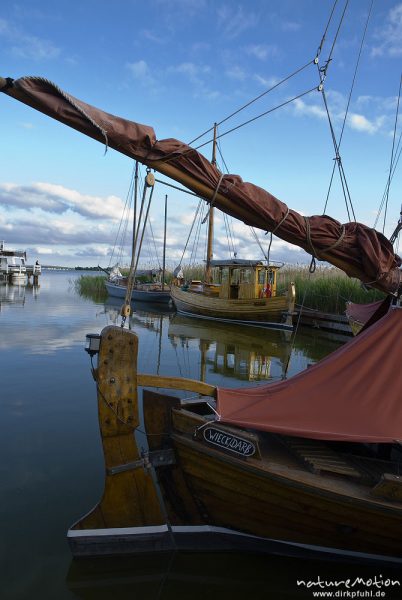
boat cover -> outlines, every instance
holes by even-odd
[[[326,215],[304,217],[258,186],[245,182],[237,175],[224,175],[199,152],[180,141],[173,139],[158,140],[152,127],[136,123],[107,113],[81,101],[68,94],[49,81],[39,77],[26,77],[16,80],[0,78],[0,90],[5,93],[63,123],[175,179],[206,199],[214,199],[214,204],[223,211],[251,226],[273,232],[280,238],[302,248],[319,259],[327,261],[341,268],[350,276],[359,278],[365,283],[388,293],[396,294],[401,284],[400,258],[394,253],[392,245],[381,233],[360,223],[353,222],[342,225],[336,220]]]
[[[317,439],[374,443],[391,443],[397,440],[402,441],[402,308],[393,308],[381,319],[358,336],[318,363],[286,381],[249,388],[233,389],[217,389],[217,412],[221,421],[233,425],[287,435]]]
[[[347,317],[364,325],[375,313],[383,304],[383,299],[375,302],[364,304],[349,302],[347,304],[346,310],[345,312]]]

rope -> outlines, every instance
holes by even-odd
[[[397,148],[395,154],[399,151],[397,158],[394,161],[391,178],[391,183],[402,152],[402,146],[400,147],[401,144],[402,132],[401,133],[398,141]],[[381,212],[385,201],[387,189],[387,185],[386,185],[380,205],[373,227],[376,228],[380,215]]]
[[[310,217],[303,217],[305,222],[306,228],[306,237],[307,243],[310,249],[310,252],[312,256],[312,260],[310,264],[309,271],[311,273],[315,272],[316,266],[316,260],[326,260],[321,258],[319,254],[315,248],[313,244],[311,236]],[[345,226],[341,224],[341,232],[339,237],[336,242],[326,248],[322,248],[321,251],[328,252],[334,249],[339,246],[342,242],[345,234]]]
[[[199,211],[202,204],[202,199],[200,199],[194,216],[190,231],[184,248],[179,264],[181,265],[184,258],[184,255],[186,251],[189,242],[197,217]]]
[[[402,82],[402,77],[401,75],[398,96],[397,107],[396,111],[394,128],[393,139],[392,150],[391,155],[390,168],[387,185],[387,189],[385,205],[383,225],[383,232],[384,234],[387,213],[389,196],[389,192],[391,180],[391,175],[394,152],[396,133],[399,110],[400,99]]]
[[[300,323],[306,297],[307,291],[309,285],[306,285],[304,291],[302,302],[300,306],[299,312],[295,328],[294,329],[292,340],[290,347],[290,350],[282,379],[286,379],[290,363],[291,356],[293,351]],[[308,278],[310,279],[313,272],[309,270],[309,274]]]
[[[276,84],[239,108],[216,124],[217,128],[218,127],[240,112],[272,91],[302,71],[309,66],[315,62],[310,60],[306,64],[299,68]],[[214,130],[214,125],[199,135],[187,144],[190,145],[197,141],[205,135]]]
[[[326,35],[328,31],[338,0],[335,0],[325,29],[319,46],[317,50],[316,56],[316,60],[318,63],[318,57],[320,56],[326,37]]]
[[[201,196],[191,191],[173,184],[167,182],[159,179],[155,178],[155,182],[157,182],[185,193],[187,194],[201,198]]]
[[[212,199],[211,199],[209,208],[202,222],[204,225],[207,220],[208,219],[211,208],[213,208],[216,198],[217,194],[224,176],[224,175],[225,174],[221,173],[218,183],[213,195]]]
[[[286,212],[284,216],[270,233],[270,239],[268,247],[268,249],[266,257],[267,264],[269,267],[270,253],[270,252],[274,234],[284,222],[288,216],[289,214],[289,208],[288,206]],[[267,230],[266,235],[268,232]]]
[[[318,89],[315,85],[314,87],[293,97],[290,99],[254,117],[223,133],[218,135],[216,139],[219,139],[265,116],[287,105],[296,100],[301,98]],[[214,140],[211,139],[206,142],[195,147],[190,149],[185,153],[182,156],[190,152],[195,151],[212,142]],[[161,160],[164,161],[164,159]]]
[[[374,0],[372,0],[366,22],[360,45],[358,56],[355,67],[354,73],[350,90],[346,109],[340,134],[338,144],[337,142],[338,153],[342,142],[345,127],[350,105],[352,95],[356,79],[358,69],[360,62],[363,46],[367,31],[369,22],[371,16]],[[336,166],[336,162],[334,162],[332,172],[330,179],[326,200],[324,205],[324,209],[323,213],[325,214],[333,181]]]
[[[131,298],[135,280],[135,276],[137,269],[146,225],[152,198],[154,189],[154,185],[149,185],[145,179],[144,184],[142,200],[138,224],[135,234],[135,238],[133,244],[130,268],[128,278],[125,298],[122,310],[122,320],[121,327],[124,328],[126,317],[130,315],[131,309]],[[144,221],[140,242],[137,250],[138,237],[140,224],[144,205],[145,205],[146,193],[148,187],[151,187],[151,191]]]

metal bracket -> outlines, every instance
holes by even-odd
[[[106,469],[107,475],[113,475],[127,471],[134,470],[139,468],[150,469],[150,468],[175,464],[176,462],[174,451],[173,449],[165,449],[163,450],[142,453],[142,458],[136,461],[112,467]]]

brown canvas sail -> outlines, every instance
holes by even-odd
[[[176,180],[206,199],[214,199],[214,204],[223,211],[251,226],[273,232],[280,238],[298,246],[322,260],[327,261],[342,269],[350,276],[356,277],[368,284],[387,293],[398,294],[401,286],[401,259],[394,252],[391,243],[380,233],[362,224],[354,222],[342,224],[327,215],[305,217],[292,210],[268,192],[253,184],[245,182],[237,175],[224,175],[201,154],[184,143],[174,139],[157,140],[153,128],[106,113],[71,96],[47,80],[36,77],[25,77],[17,80],[0,78],[0,90],[12,97],[152,168]]]

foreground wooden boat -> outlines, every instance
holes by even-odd
[[[258,430],[250,427],[241,407],[250,390],[219,390],[207,384],[192,380],[136,374],[137,336],[128,330],[111,326],[104,329],[100,338],[98,366],[94,373],[98,389],[99,417],[106,468],[105,494],[98,506],[69,530],[68,536],[73,555],[120,554],[172,549],[248,549],[293,555],[302,554],[391,561],[402,560],[402,481],[398,475],[397,431],[402,433],[400,409],[397,416],[399,422],[386,425],[373,415],[374,423],[366,416],[364,426],[368,435],[361,435],[356,415],[360,410],[359,406],[352,408],[343,433],[308,431],[300,416],[295,420],[301,431],[296,438],[291,414],[285,427],[280,425],[277,414],[273,414],[271,425],[261,418]],[[292,397],[315,381],[320,386],[321,373],[335,372],[341,363],[363,353],[363,361],[384,330],[402,330],[402,309],[394,309],[382,324],[354,339],[327,359],[292,379]],[[196,398],[184,398],[144,390],[143,402],[146,442],[137,443],[133,433],[140,425],[137,386],[182,390]],[[288,382],[251,388],[251,393],[263,396],[269,412],[286,401]],[[302,411],[306,421],[316,412],[304,395],[297,398],[296,414]],[[370,440],[385,440],[390,455],[386,460]],[[322,431],[331,420],[337,432],[336,415],[321,415]],[[269,405],[268,389],[278,396],[276,404]],[[236,418],[243,419],[244,426],[235,425]],[[328,409],[322,397],[323,411]],[[255,417],[248,407],[251,421]]]

